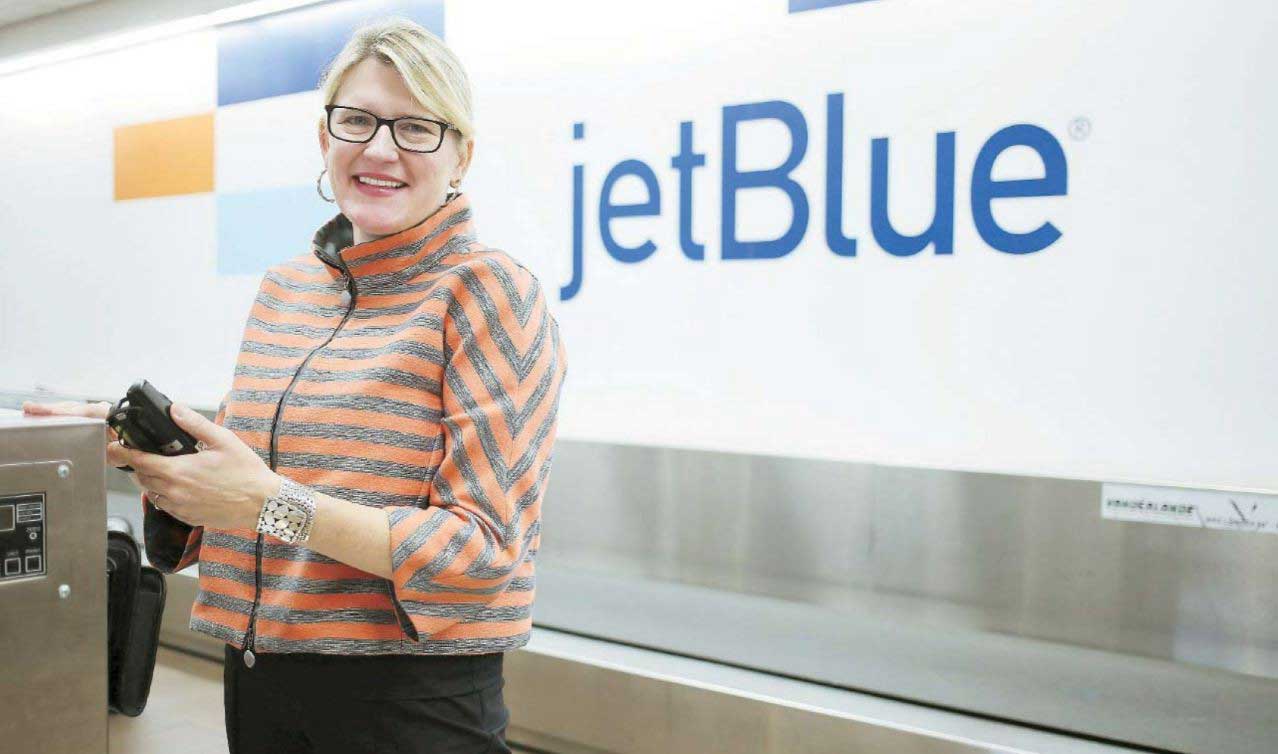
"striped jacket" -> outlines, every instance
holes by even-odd
[[[382,579],[309,550],[246,530],[194,529],[176,568],[200,561],[200,590],[191,616],[191,629],[258,652],[311,652],[341,654],[457,654],[502,651],[524,645],[529,638],[541,505],[551,466],[559,397],[567,363],[557,327],[535,277],[509,255],[476,242],[467,197],[459,196],[418,226],[376,241],[351,246],[351,224],[340,214],[317,232],[312,251],[268,270],[247,321],[232,385],[216,419],[251,447],[277,472],[325,494],[390,511],[392,580]]]

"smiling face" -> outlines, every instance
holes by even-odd
[[[368,143],[351,143],[334,138],[322,127],[320,133],[320,145],[338,207],[354,226],[354,243],[362,243],[396,233],[418,224],[442,205],[452,182],[460,183],[468,167],[474,143],[460,139],[456,131],[450,129],[438,150],[429,154],[402,150],[395,144],[389,127],[380,127]],[[365,110],[387,119],[409,116],[440,120],[439,116],[426,110],[413,96],[396,69],[391,65],[370,57],[351,67],[344,77],[332,104]]]

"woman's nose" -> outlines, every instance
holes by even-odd
[[[393,138],[391,127],[380,123],[372,138],[367,144],[365,152],[382,159],[395,159],[398,155],[398,148]]]

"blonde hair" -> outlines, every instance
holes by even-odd
[[[395,68],[416,100],[428,110],[455,127],[463,140],[473,138],[474,130],[470,84],[460,60],[437,36],[415,22],[404,18],[390,18],[360,27],[325,71],[320,81],[325,105],[333,104],[344,77],[351,68],[371,57]]]

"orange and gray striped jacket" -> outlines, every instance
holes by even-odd
[[[327,495],[389,511],[393,579],[385,579],[251,530],[194,529],[176,568],[199,561],[199,589],[190,628],[256,652],[311,652],[337,654],[459,654],[504,651],[524,645],[529,638],[542,501],[550,472],[559,398],[566,364],[559,331],[535,276],[506,253],[477,242],[466,196],[458,196],[421,224],[386,238],[351,246],[351,223],[340,214],[316,233],[312,251],[267,271],[247,321],[231,388],[216,417],[279,473]]]

